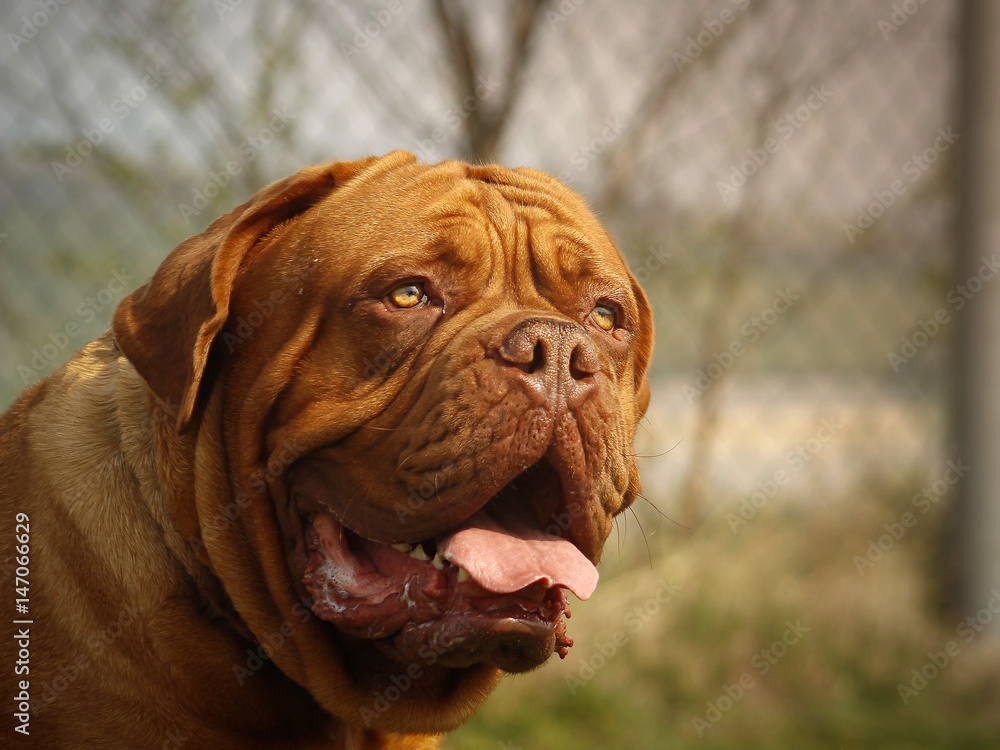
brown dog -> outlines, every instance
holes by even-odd
[[[5,745],[55,748],[429,748],[478,709],[502,673],[529,670],[573,644],[565,632],[566,589],[585,599],[597,582],[596,564],[614,517],[632,502],[640,485],[630,445],[649,398],[645,375],[653,344],[649,304],[605,231],[575,194],[539,172],[448,162],[430,168],[397,151],[389,156],[309,168],[273,184],[172,251],[149,282],[121,302],[110,331],[20,398],[0,422],[3,590],[22,607],[0,647],[8,703],[1,722]]]

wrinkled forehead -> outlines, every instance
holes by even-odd
[[[310,215],[309,242],[335,255],[358,280],[379,272],[392,273],[394,265],[403,273],[407,265],[444,263],[453,272],[459,267],[488,264],[514,275],[528,267],[537,281],[570,284],[583,279],[607,285],[628,285],[629,277],[624,260],[606,232],[580,198],[552,178],[532,170],[513,170],[497,166],[477,167],[458,162],[447,162],[434,166],[409,164],[386,171],[362,175],[335,191]]]

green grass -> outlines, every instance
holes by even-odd
[[[576,604],[568,631],[577,640],[566,661],[555,660],[533,674],[508,678],[472,721],[449,738],[446,747],[456,750],[479,748],[628,748],[632,750],[671,748],[796,748],[1000,748],[1000,649],[983,636],[969,644],[960,643],[961,653],[905,706],[896,687],[952,639],[959,618],[935,610],[934,578],[927,575],[942,517],[929,514],[861,577],[852,560],[908,502],[919,483],[909,485],[855,492],[850,497],[829,499],[810,514],[767,506],[735,536],[719,512],[695,532],[663,526],[650,539],[650,556],[637,557],[635,536],[620,561],[612,538],[598,593],[589,602]],[[754,684],[700,736],[692,717],[706,718],[707,700],[716,703],[745,674]],[[762,674],[761,651],[782,638],[789,622],[810,629]],[[644,621],[628,615],[651,599],[663,581],[680,589]],[[608,659],[600,660],[602,646],[607,654],[617,632],[620,644]],[[599,667],[591,676],[586,664]]]

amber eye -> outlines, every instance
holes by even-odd
[[[412,282],[403,284],[392,290],[388,296],[393,305],[399,308],[406,309],[415,308],[427,299],[422,283]]]
[[[605,305],[597,305],[591,313],[591,317],[598,327],[606,331],[610,331],[614,329],[616,322],[616,311],[612,308]]]

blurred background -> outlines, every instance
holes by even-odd
[[[646,498],[621,518],[607,546],[598,593],[574,607],[570,656],[529,675],[509,679],[475,719],[448,739],[447,748],[1000,748],[1000,396],[1000,284],[997,274],[1000,111],[997,100],[999,5],[943,0],[654,2],[391,0],[343,2],[15,0],[0,8],[0,369],[0,403],[4,406],[107,328],[114,305],[149,276],[171,248],[265,185],[307,164],[407,149],[428,163],[453,158],[537,167],[580,190],[612,231],[654,304],[657,332],[651,407],[636,439]]]

